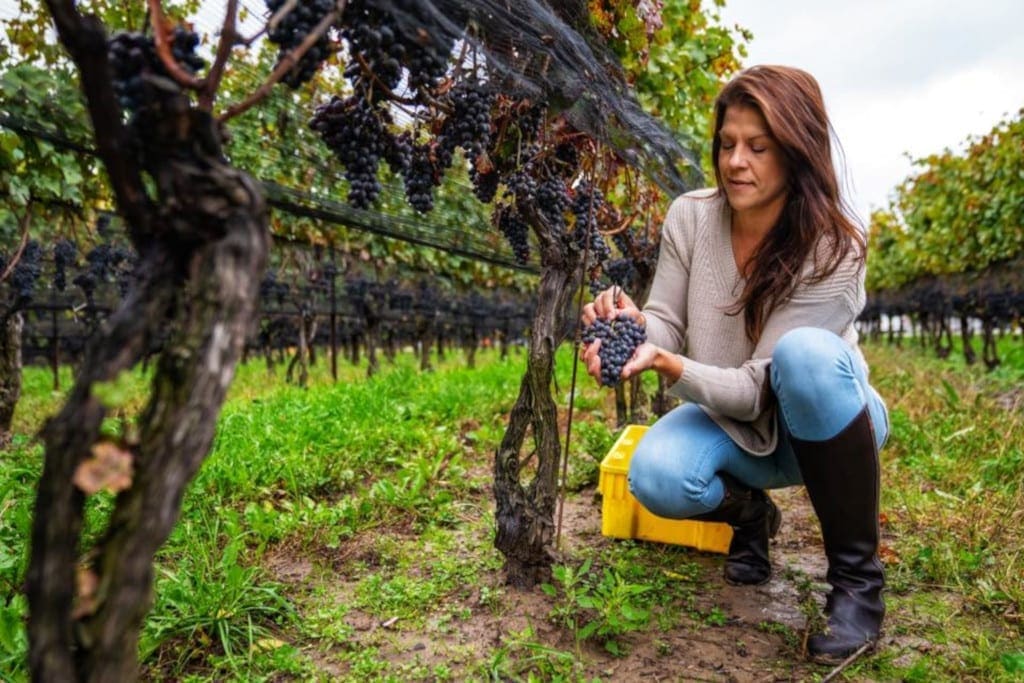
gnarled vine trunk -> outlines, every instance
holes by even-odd
[[[257,183],[225,162],[220,147],[220,130],[210,114],[192,109],[183,94],[156,103],[145,124],[133,128],[134,145],[129,144],[110,82],[105,33],[96,18],[80,16],[69,1],[48,1],[61,38],[79,67],[99,150],[140,260],[136,286],[88,342],[82,367],[65,405],[44,427],[45,460],[35,504],[27,579],[29,662],[34,681],[133,681],[137,676],[138,635],[152,600],[153,559],[177,520],[184,491],[208,453],[219,413],[256,312],[257,297],[269,246],[266,206]],[[118,494],[106,529],[92,550],[80,546],[86,492],[75,484],[75,475],[101,441],[100,425],[113,406],[103,404],[97,386],[138,365],[157,339],[162,344],[147,403],[137,421],[138,437],[126,437],[115,445],[131,456],[130,485]],[[150,190],[143,180],[143,169],[153,182]]]
[[[568,307],[578,277],[579,255],[566,247],[540,217],[534,214],[531,218],[542,241],[541,274],[528,351],[527,368],[502,441],[496,455],[494,471],[494,489],[496,504],[496,531],[495,546],[504,554],[506,582],[518,588],[529,588],[550,578],[559,463],[562,452],[559,432],[557,407],[551,389],[556,351],[564,332]],[[532,482],[523,483],[525,469],[535,457],[536,463]],[[532,449],[524,455],[523,451],[528,435],[532,435]]]
[[[23,321],[20,311],[7,315],[3,315],[0,324],[0,448],[5,448],[9,441],[15,407],[20,397],[22,368],[21,341]]]
[[[45,463],[36,501],[28,579],[30,658],[36,680],[132,681],[135,677],[138,632],[151,602],[153,558],[178,518],[183,492],[209,451],[217,418],[254,314],[259,282],[267,254],[267,229],[261,196],[253,183],[239,174],[239,184],[249,199],[225,221],[225,236],[182,253],[162,243],[145,259],[144,279],[90,343],[81,373],[64,408],[44,426]],[[93,595],[75,595],[84,495],[72,482],[76,470],[100,438],[100,426],[107,410],[92,391],[97,383],[110,381],[139,362],[153,338],[171,329],[158,362],[149,402],[139,420],[140,438],[132,449],[134,473],[131,487],[119,495],[110,522],[90,569],[99,583]]]

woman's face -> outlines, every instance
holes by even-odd
[[[742,105],[731,105],[726,108],[722,125],[719,131],[720,147],[717,162],[727,199],[734,213],[738,215],[746,214],[752,216],[763,214],[772,224],[781,211],[787,196],[788,177],[781,148],[771,135],[763,116],[756,108]]]

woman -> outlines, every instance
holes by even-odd
[[[827,630],[809,639],[809,652],[817,661],[838,661],[878,638],[883,616],[883,568],[878,559],[879,449],[888,435],[886,406],[868,382],[866,363],[858,348],[854,322],[864,303],[864,236],[845,213],[832,160],[831,130],[818,83],[806,72],[789,67],[759,66],[741,71],[716,99],[713,151],[717,189],[697,191],[675,199],[666,217],[655,279],[643,312],[619,289],[606,290],[584,308],[584,323],[625,313],[646,328],[647,339],[622,369],[623,379],[652,368],[671,383],[670,393],[687,401],[651,426],[633,454],[629,475],[630,488],[641,504],[658,516],[728,522],[735,530],[725,567],[725,579],[734,584],[761,584],[769,579],[768,543],[779,527],[780,513],[763,490],[804,483],[820,522],[828,564]],[[600,378],[599,340],[583,351],[589,375]]]

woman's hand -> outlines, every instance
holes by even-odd
[[[583,345],[583,351],[581,358],[585,364],[587,373],[595,379],[600,385],[601,381],[601,360],[598,353],[601,345],[601,340],[597,339],[593,343]]]
[[[585,325],[589,325],[599,318],[609,319],[614,318],[621,314],[625,314],[642,326],[645,322],[642,314],[631,298],[619,286],[614,286],[605,290],[596,296],[593,302],[587,304],[583,307],[582,320]]]
[[[677,382],[683,372],[683,364],[680,358],[649,342],[645,342],[636,348],[633,355],[622,368],[621,380],[626,380],[638,375],[648,369],[652,369],[662,375],[671,383]],[[590,344],[585,346],[581,358],[586,366],[587,373],[601,384],[601,360],[599,355],[601,340],[599,339]]]

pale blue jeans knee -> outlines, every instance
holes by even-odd
[[[717,474],[725,471],[750,487],[765,489],[779,488],[803,482],[789,439],[790,433],[801,440],[824,441],[838,435],[866,405],[874,424],[877,443],[880,448],[888,436],[888,417],[884,403],[869,383],[860,355],[836,334],[816,328],[797,328],[784,335],[775,346],[770,371],[771,386],[778,402],[778,445],[773,453],[758,457],[743,450],[697,404],[684,404],[662,417],[644,434],[631,459],[629,474],[630,491],[645,508],[663,518],[685,519],[716,509],[724,496],[724,486]]]

